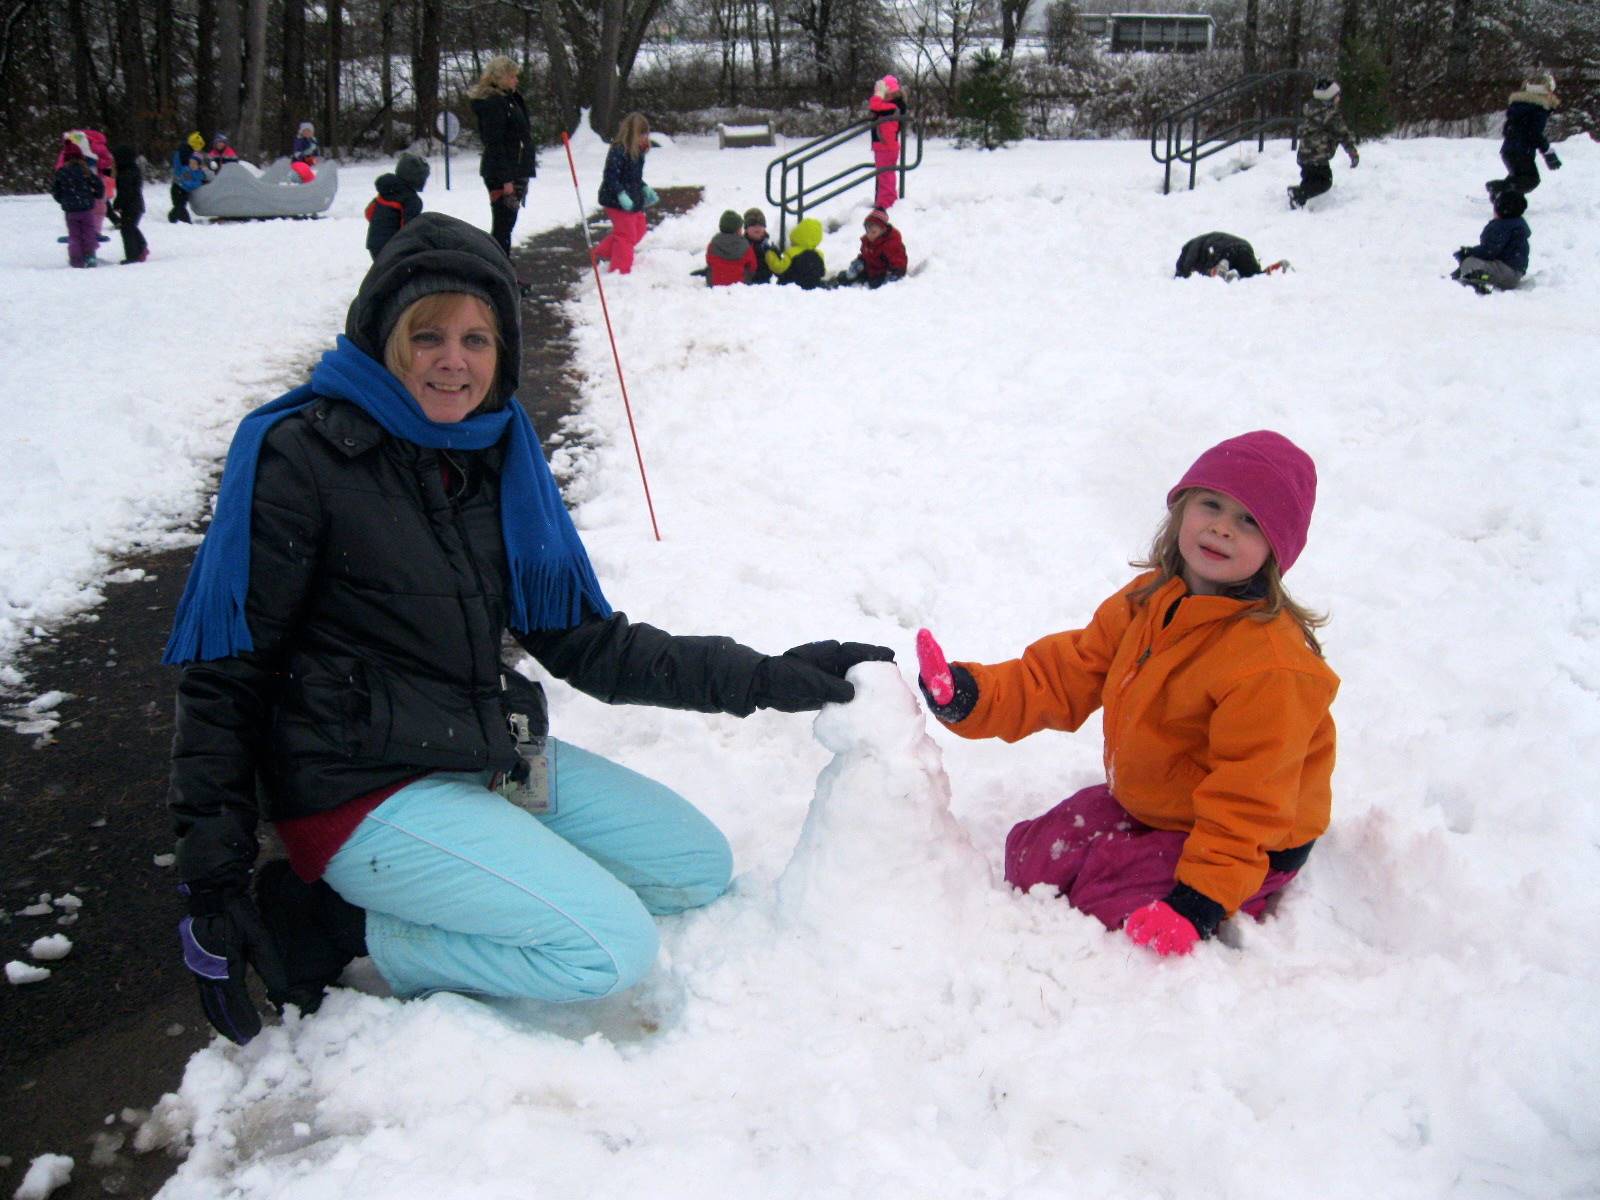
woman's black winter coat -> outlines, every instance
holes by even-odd
[[[170,801],[178,823],[180,879],[194,887],[241,888],[254,860],[258,789],[268,820],[311,814],[430,770],[509,770],[517,761],[506,712],[529,710],[536,730],[546,727],[543,693],[502,664],[507,567],[500,525],[498,447],[476,453],[433,450],[390,436],[356,405],[322,398],[273,426],[261,452],[254,495],[247,613],[254,651],[185,667],[180,682]],[[674,637],[619,613],[562,631],[518,636],[520,643],[551,673],[599,699],[746,715],[757,705],[761,654],[724,637]],[[456,496],[447,496],[440,467],[446,452],[467,478]]]
[[[537,174],[537,149],[525,101],[520,93],[495,90],[489,95],[471,101],[483,147],[479,172],[486,186],[493,191],[507,184],[524,182]]]

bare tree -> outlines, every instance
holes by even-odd
[[[253,161],[262,158],[263,109],[265,102],[266,53],[268,0],[248,0],[245,18],[246,61],[244,98],[241,110],[237,149],[242,156]]]
[[[1453,0],[1448,43],[1446,77],[1457,86],[1465,84],[1469,77],[1473,42],[1474,0]]]
[[[216,0],[217,84],[217,121],[230,138],[238,135],[239,129],[240,107],[242,83],[242,33],[240,0]]]
[[[443,13],[442,0],[419,0],[417,7],[417,34],[412,63],[412,77],[415,115],[413,137],[419,141],[433,137],[434,120],[438,112],[441,28]]]
[[[1001,18],[1002,40],[1000,54],[1003,61],[1008,64],[1012,61],[1017,40],[1025,23],[1032,0],[997,0]]]
[[[284,105],[279,138],[291,140],[297,133],[299,123],[307,118],[310,111],[307,82],[306,0],[282,0],[282,77]]]
[[[138,0],[119,0],[117,7],[117,33],[123,49],[124,101],[131,123],[131,132],[138,145],[148,145],[151,114],[147,62],[145,56],[141,15]]]
[[[383,150],[388,151],[394,143],[393,122],[394,95],[392,63],[394,30],[395,0],[379,0],[380,97],[383,110],[381,139]]]
[[[925,69],[927,74],[942,90],[947,104],[953,108],[959,96],[962,57],[971,49],[981,27],[991,17],[993,0],[919,0],[914,4],[892,9],[902,34],[914,50],[919,75]]]
[[[338,140],[339,96],[339,83],[342,60],[343,6],[342,0],[326,0],[327,35],[322,124],[323,128],[321,143],[331,157]]]
[[[215,0],[196,0],[195,100],[195,124],[205,137],[209,137],[216,128],[216,69],[215,56],[216,8]]]

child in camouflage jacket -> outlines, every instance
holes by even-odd
[[[1297,159],[1301,172],[1301,183],[1287,188],[1291,208],[1303,207],[1309,199],[1331,190],[1333,178],[1330,162],[1336,149],[1341,146],[1346,150],[1352,170],[1358,166],[1359,157],[1353,138],[1338,106],[1340,87],[1336,80],[1320,79],[1313,88],[1312,98],[1304,104]]]

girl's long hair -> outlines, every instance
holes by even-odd
[[[500,80],[506,75],[513,72],[520,74],[521,69],[518,63],[507,55],[497,55],[488,60],[478,81],[469,89],[467,94],[469,99],[480,99],[502,90]]]
[[[648,136],[649,132],[648,122],[643,113],[635,111],[628,114],[621,121],[613,145],[623,148],[631,158],[639,158],[643,152],[639,149],[639,142]]]
[[[1311,649],[1321,658],[1323,652],[1315,631],[1327,623],[1328,615],[1316,613],[1293,600],[1284,586],[1275,556],[1270,554],[1256,575],[1223,593],[1241,598],[1258,598],[1255,605],[1242,611],[1240,616],[1266,623],[1284,612],[1297,624]],[[1187,489],[1175,497],[1155,535],[1147,556],[1129,564],[1140,569],[1157,571],[1154,579],[1128,595],[1136,607],[1141,606],[1170,580],[1181,575],[1183,565],[1179,547],[1179,529],[1184,508],[1196,489]]]

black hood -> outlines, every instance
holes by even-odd
[[[516,393],[520,378],[520,295],[514,271],[504,252],[489,234],[459,219],[436,213],[425,213],[406,223],[385,245],[365,277],[348,311],[345,333],[357,347],[381,363],[384,357],[380,324],[387,300],[417,274],[444,274],[463,279],[491,296],[504,346],[499,372],[502,397]]]

